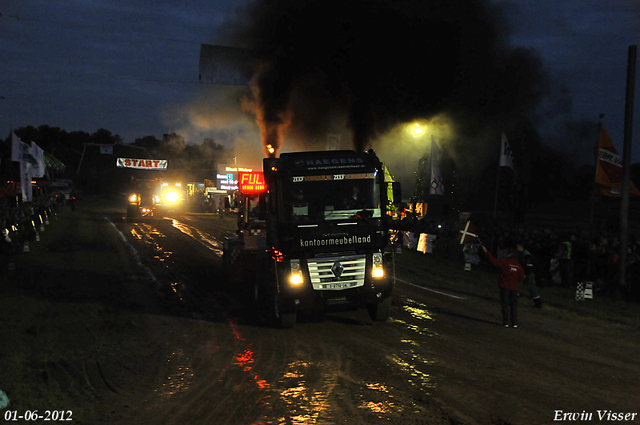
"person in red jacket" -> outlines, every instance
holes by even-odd
[[[506,259],[496,259],[481,242],[481,247],[484,252],[491,263],[499,269],[499,281],[501,305],[503,321],[503,326],[508,327],[510,323],[512,327],[517,328],[518,324],[518,312],[517,308],[518,300],[518,291],[520,283],[525,279],[524,269],[517,260],[517,253],[515,247],[510,247]]]

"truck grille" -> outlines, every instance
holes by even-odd
[[[364,286],[366,259],[366,255],[353,255],[351,256],[345,256],[326,258],[316,258],[308,259],[307,262],[311,281],[314,290],[341,290],[354,288]]]

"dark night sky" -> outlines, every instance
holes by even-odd
[[[241,112],[238,89],[231,87],[215,87],[198,84],[199,43],[224,43],[216,37],[218,27],[230,18],[239,2],[219,0],[156,1],[92,0],[0,0],[0,132],[6,136],[11,128],[44,124],[60,127],[68,131],[80,130],[92,132],[102,127],[122,136],[127,143],[146,135],[160,136],[172,131],[185,135],[188,142],[199,142],[204,137],[212,137],[226,145],[259,138],[257,127],[248,114]],[[573,101],[572,117],[596,121],[599,113],[605,113],[604,126],[620,151],[622,144],[627,53],[628,47],[640,41],[640,3],[636,0],[567,0],[560,2],[542,2],[538,0],[493,0],[505,7],[510,26],[512,45],[536,48],[552,77],[566,86]],[[640,162],[640,86],[635,95],[634,148],[632,162]],[[220,116],[214,118],[206,117],[211,109]]]

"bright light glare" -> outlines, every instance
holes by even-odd
[[[382,268],[374,268],[372,272],[372,276],[375,278],[379,278],[384,277],[384,269]]]
[[[129,201],[132,202],[136,202],[137,200],[137,195],[135,194],[131,194],[129,198]]]
[[[177,202],[179,199],[179,194],[173,191],[166,193],[165,197],[168,202],[173,203]]]
[[[269,153],[272,154],[276,151],[275,150],[274,147],[270,144],[269,143],[266,147]]]
[[[290,283],[295,286],[296,285],[300,285],[303,281],[302,274],[298,272],[292,272],[292,273],[290,276]]]

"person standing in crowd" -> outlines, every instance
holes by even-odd
[[[518,291],[520,283],[525,279],[524,270],[516,258],[516,250],[512,247],[508,252],[506,259],[496,259],[480,241],[482,249],[491,263],[499,269],[499,279],[498,284],[500,288],[500,295],[503,325],[505,328],[510,325],[514,328],[518,328],[518,311],[517,307],[518,301]]]
[[[566,287],[572,287],[574,283],[573,263],[572,254],[573,245],[576,241],[576,237],[574,234],[570,234],[568,238],[559,245],[557,257],[559,261],[561,280],[561,286]]]
[[[541,308],[542,306],[541,297],[537,289],[535,274],[535,265],[533,255],[525,249],[523,243],[521,241],[515,246],[519,254],[518,260],[524,269],[525,276],[524,283],[527,288],[536,308]]]

